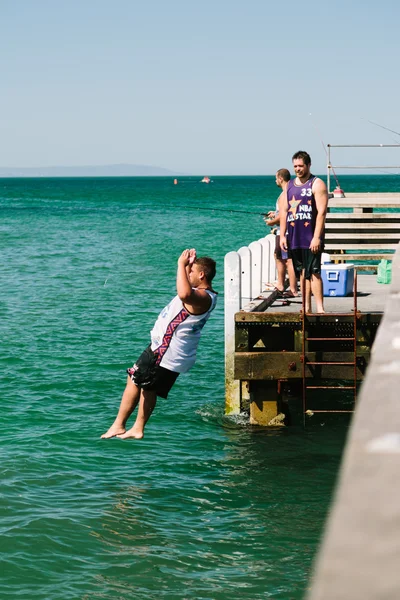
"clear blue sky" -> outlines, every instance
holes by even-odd
[[[290,166],[290,157],[297,149],[306,149],[312,155],[314,172],[325,173],[326,157],[320,140],[331,143],[399,143],[400,138],[368,123],[368,119],[400,132],[398,59],[400,11],[399,2],[329,1],[201,0],[0,0],[0,134],[0,167],[23,167],[89,165],[124,163],[154,165],[186,173],[223,174],[271,174],[279,167]],[[400,164],[400,150],[395,149],[385,162],[385,154],[357,154],[357,162]],[[355,156],[351,151],[341,155],[346,163]]]

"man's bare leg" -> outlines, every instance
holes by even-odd
[[[140,389],[134,384],[128,375],[126,387],[123,394],[119,410],[116,418],[114,422],[107,432],[100,437],[104,439],[108,439],[116,436],[125,433],[126,429],[126,423],[128,419],[137,405],[140,397]]]
[[[285,288],[286,265],[284,260],[276,258],[277,278],[277,283],[276,287],[279,291],[283,292]]]
[[[311,285],[310,280],[305,279],[304,272],[304,270],[303,270],[300,277],[300,287],[302,300],[304,300],[305,304],[304,309],[306,314],[311,312]]]
[[[141,389],[140,399],[137,416],[136,420],[132,428],[121,435],[117,435],[119,439],[142,439],[144,436],[144,428],[152,413],[156,405],[157,397],[156,392],[152,391],[148,391]]]
[[[292,292],[293,296],[297,296],[298,295],[297,284],[297,279],[295,271],[293,266],[293,262],[292,259],[287,259],[286,264],[288,274],[290,291]]]
[[[323,298],[323,284],[321,276],[314,273],[311,277],[311,286],[312,292],[314,296],[316,304],[316,313],[324,313]]]

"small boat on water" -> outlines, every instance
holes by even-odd
[[[210,179],[208,176],[204,176],[202,180],[200,181],[203,183],[208,183],[206,184],[210,183],[211,180]]]

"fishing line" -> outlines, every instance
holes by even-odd
[[[326,148],[326,146],[322,138],[322,136],[316,124],[313,119],[312,119],[312,123],[317,132],[326,155],[327,159],[329,158],[328,152]],[[338,187],[340,188],[340,186],[338,178],[334,169],[332,165],[329,165],[332,170],[337,186]],[[312,113],[308,113],[311,119],[312,117]]]
[[[232,213],[250,214],[260,216],[267,217],[269,213],[264,213],[252,211],[248,211],[236,209],[229,209],[209,207],[205,207],[182,205],[169,204],[164,206],[157,206],[156,210],[163,210],[170,208],[176,209],[193,210],[214,211]],[[135,213],[136,209],[147,208],[154,210],[154,206],[143,204],[136,204],[131,208],[132,212],[127,227],[130,229],[133,219],[137,216]],[[103,287],[106,287],[107,283],[111,276],[111,273],[104,281]],[[110,267],[111,270],[114,263]]]

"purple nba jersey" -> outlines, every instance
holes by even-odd
[[[312,191],[312,186],[316,178],[312,176],[303,184],[297,185],[294,179],[290,181],[287,188],[287,200],[288,204],[287,223],[288,246],[292,249],[305,249],[309,248],[314,232],[316,221],[317,212],[314,194]]]

